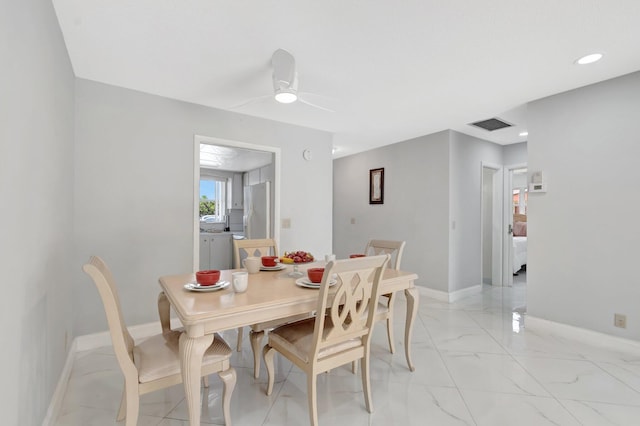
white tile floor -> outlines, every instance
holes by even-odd
[[[397,352],[393,356],[387,351],[384,326],[376,327],[371,366],[374,412],[370,415],[365,409],[359,376],[353,376],[348,368],[340,368],[320,377],[317,383],[320,425],[489,425],[640,425],[640,353],[625,353],[536,333],[525,328],[525,287],[519,278],[513,288],[484,288],[481,294],[450,304],[422,297],[412,343],[416,372],[408,372],[402,348],[404,304],[403,296],[398,298],[396,326]],[[280,358],[277,368],[279,377],[271,397],[265,396],[266,372],[263,365],[259,381],[252,378],[250,347],[246,341],[242,352],[234,354],[233,363],[239,376],[232,400],[232,417],[235,425],[308,425],[305,376]],[[78,354],[56,426],[114,424],[122,387],[121,375],[110,347]],[[188,424],[182,385],[141,397],[139,425],[175,426]],[[220,401],[220,382],[215,375],[211,377],[211,387],[203,392],[202,424],[222,424]],[[232,345],[235,341],[235,330],[223,334]]]

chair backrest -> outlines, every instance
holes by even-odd
[[[237,240],[233,239],[234,251],[234,268],[238,269],[242,267],[241,260],[249,256],[258,256],[258,257],[271,255],[278,256],[278,252],[276,243],[274,239],[247,239]]]
[[[325,312],[327,315],[316,315],[314,334],[311,353],[314,360],[317,359],[319,351],[325,347],[335,345],[345,341],[367,335],[372,328],[376,311],[376,302],[379,296],[379,285],[390,255],[372,256],[332,261],[327,264],[320,287],[318,306],[316,312]],[[326,328],[327,321],[331,321],[332,328]],[[332,279],[336,280],[335,286],[329,286]]]
[[[391,254],[391,259],[388,266],[391,269],[399,270],[403,252],[406,242],[404,241],[379,240],[371,239],[367,244],[364,253],[367,255]]]
[[[105,262],[99,256],[92,256],[87,263],[83,265],[83,269],[93,280],[98,290],[102,300],[106,314],[114,351],[120,366],[124,373],[133,372],[137,375],[137,370],[133,362],[133,349],[135,344],[133,339],[127,329],[123,320],[117,289],[113,276]]]

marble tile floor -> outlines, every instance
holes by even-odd
[[[398,297],[395,323],[397,352],[392,355],[388,352],[384,327],[379,324],[374,331],[371,370],[374,412],[370,415],[365,409],[359,375],[352,375],[348,367],[339,368],[320,376],[318,382],[319,421],[321,425],[485,425],[490,426],[533,425],[640,425],[640,353],[627,352],[594,346],[526,329],[525,285],[517,282],[512,288],[483,287],[483,293],[449,304],[422,296],[412,344],[416,371],[411,374],[406,365],[403,348],[404,298]],[[266,372],[263,365],[259,380],[253,380],[250,347],[246,340],[242,352],[235,353],[232,360],[238,374],[238,381],[232,399],[233,424],[241,426],[270,425],[308,425],[305,375],[281,358],[277,356],[277,380],[272,397],[265,396]],[[56,426],[114,425],[122,388],[122,378],[112,350],[108,347],[78,354],[73,369]],[[182,426],[188,424],[183,389],[180,385],[141,397],[140,426]],[[211,388],[202,390],[202,424],[223,424],[220,402],[222,385],[216,375],[211,375]],[[236,337],[235,330],[222,334],[233,346]]]

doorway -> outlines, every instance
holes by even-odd
[[[220,220],[231,209],[242,208],[242,201],[238,202],[244,198],[244,185],[252,184],[256,175],[260,176],[260,165],[264,166],[267,157],[270,164],[268,177],[264,179],[270,180],[271,194],[270,212],[271,228],[271,236],[279,242],[280,228],[280,189],[281,155],[281,148],[209,137],[198,135],[194,135],[194,154],[193,213],[193,262],[194,270],[199,270],[200,258],[200,231],[201,227],[200,214],[200,206],[201,196],[200,191],[201,169],[201,146],[216,147],[215,152],[222,152],[221,156],[214,156],[212,161],[207,166],[209,170],[225,170],[217,172],[217,176],[222,176],[227,172],[229,181],[228,190],[219,206],[224,205],[225,212],[218,211],[216,219]],[[220,162],[225,155],[227,160],[235,159],[235,161],[228,161],[226,166]],[[237,177],[246,174],[244,181]],[[240,157],[245,161],[237,161]]]
[[[505,194],[504,213],[507,231],[504,237],[504,241],[503,272],[505,286],[513,286],[515,282],[519,284],[526,284],[527,250],[527,203],[528,199],[527,178],[527,164],[517,164],[505,167]]]
[[[492,164],[482,163],[481,218],[481,282],[488,285],[499,286],[503,286],[502,249],[502,219],[503,181],[502,166]]]

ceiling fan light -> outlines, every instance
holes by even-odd
[[[275,100],[280,103],[288,104],[297,101],[297,96],[295,93],[286,91],[281,91],[275,94]]]

